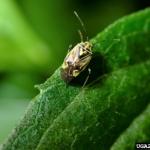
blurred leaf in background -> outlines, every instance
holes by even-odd
[[[10,130],[12,126],[15,122],[21,113],[27,105],[27,101],[25,101],[36,94],[36,90],[33,90],[33,85],[39,81],[40,77],[45,70],[48,70],[48,66],[52,60],[52,56],[48,46],[37,36],[35,32],[33,32],[31,28],[28,24],[24,18],[23,14],[20,13],[20,9],[14,1],[6,0],[0,0],[0,78],[0,104],[1,109],[0,110],[1,114],[0,121],[1,123],[0,128],[1,134],[0,141],[2,140],[8,131],[8,129]]]
[[[0,143],[7,135],[14,126],[24,111],[30,99],[38,93],[33,87],[33,86],[46,80],[61,63],[67,51],[69,44],[74,44],[80,41],[77,31],[80,27],[81,28],[79,23],[73,14],[73,11],[76,10],[84,21],[89,37],[93,37],[97,33],[101,31],[104,27],[113,21],[122,16],[146,7],[150,4],[145,0],[143,1],[125,0],[121,1],[117,0],[96,0],[92,1],[88,0],[65,0],[61,1],[55,0],[5,0],[0,0],[0,123]]]

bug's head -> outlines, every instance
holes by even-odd
[[[82,47],[83,51],[85,51],[87,53],[91,53],[92,54],[91,48],[92,50],[92,44],[88,41],[84,41],[86,42],[82,42],[78,44]]]
[[[84,45],[85,49],[91,49],[92,48],[92,44],[90,42],[86,41],[85,43],[84,41]]]

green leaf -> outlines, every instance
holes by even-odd
[[[105,150],[110,149],[111,146],[121,134],[140,113],[145,109],[149,102],[150,95],[149,91],[150,87],[150,27],[150,22],[149,18],[150,14],[150,9],[145,10],[123,18],[111,25],[93,39],[91,41],[93,44],[93,53],[99,53],[104,60],[104,64],[100,64],[98,58],[95,59],[92,70],[93,76],[91,83],[87,88],[81,88],[80,86],[66,85],[60,77],[60,68],[43,84],[38,86],[40,93],[31,102],[24,117],[14,130],[2,147],[3,150],[16,149],[14,150],[33,149],[59,149],[98,149]]]
[[[149,104],[145,111],[133,121],[133,122],[128,128],[117,140],[112,147],[111,150],[120,150],[120,149],[124,150],[129,149],[127,150],[131,149],[135,149],[136,143],[136,142],[139,143],[144,142],[142,143],[147,142],[149,142],[150,140],[150,104]]]
[[[46,69],[49,62],[53,63],[53,57],[47,45],[35,34],[27,23],[24,16],[21,13],[18,6],[16,5],[15,1],[4,0],[0,0],[0,52],[0,71],[14,71],[19,70],[23,71],[28,70],[32,71],[34,70],[38,71],[41,70],[39,69],[44,70],[46,66]]]

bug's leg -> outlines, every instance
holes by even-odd
[[[88,80],[91,73],[91,69],[89,67],[88,69],[88,75],[85,80],[83,85],[82,88],[84,88]]]
[[[72,48],[72,44],[70,44],[68,48],[68,52],[70,52]]]

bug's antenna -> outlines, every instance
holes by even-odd
[[[81,41],[82,43],[84,41],[82,32],[79,30],[78,31]]]
[[[87,37],[87,42],[88,40],[87,32],[85,26],[83,22],[76,11],[74,11],[75,16],[76,16],[80,23]],[[78,30],[79,36],[80,34],[81,41],[83,41],[83,36],[80,30]]]

